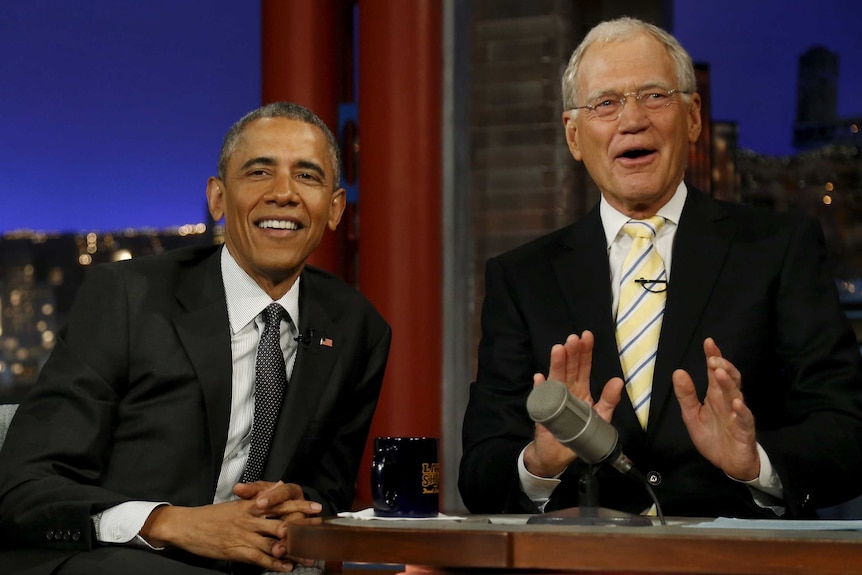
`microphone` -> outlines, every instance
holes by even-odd
[[[596,465],[608,462],[613,467],[625,475],[633,471],[633,466],[630,460],[623,454],[617,430],[609,423],[602,419],[590,405],[571,394],[565,384],[558,381],[546,381],[533,388],[527,400],[527,410],[532,420],[541,424],[549,430],[559,442],[573,450],[582,460],[589,464]]]
[[[543,382],[532,389],[527,401],[527,410],[531,419],[547,428],[559,442],[573,450],[585,463],[595,466],[606,462],[623,474],[641,483],[654,503],[657,515],[661,524],[666,524],[659,501],[646,478],[635,468],[629,458],[623,454],[617,430],[609,423],[602,419],[590,405],[572,395],[565,384],[554,380]],[[580,486],[587,499],[596,499],[595,486],[591,484],[592,471],[582,477]],[[621,519],[616,517],[609,518],[604,521],[611,524],[650,525],[636,520],[639,516],[625,516]],[[586,521],[593,524],[602,523],[599,519],[591,518],[588,511]],[[571,519],[575,524],[584,520]],[[560,517],[558,522],[566,522],[565,518]]]
[[[312,343],[314,336],[314,329],[310,328],[306,329],[305,333],[300,333],[293,339],[297,342],[304,348],[302,349],[308,349]]]

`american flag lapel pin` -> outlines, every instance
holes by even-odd
[[[332,338],[322,337],[319,342],[320,347],[321,346],[333,348],[333,342]]]

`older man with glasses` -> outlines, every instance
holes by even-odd
[[[689,148],[701,133],[701,106],[691,59],[676,39],[658,27],[626,17],[594,27],[573,54],[563,77],[564,131],[573,158],[583,162],[601,192],[601,201],[583,220],[488,261],[478,368],[464,422],[460,491],[470,511],[485,513],[538,513],[578,506],[581,480],[596,474],[602,506],[630,513],[646,513],[654,502],[648,493],[609,466],[594,468],[529,416],[525,405],[532,389],[548,380],[559,381],[617,429],[621,446],[633,464],[647,478],[664,513],[681,516],[802,517],[860,494],[862,485],[862,371],[855,337],[839,306],[836,290],[827,266],[822,230],[810,219],[717,201],[684,183]]]

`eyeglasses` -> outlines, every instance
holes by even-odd
[[[645,290],[651,293],[661,293],[667,291],[667,280],[661,279],[646,279],[642,277],[641,278],[635,279],[634,282],[641,285]]]
[[[673,100],[675,94],[690,94],[691,92],[675,89],[665,89],[657,87],[647,87],[634,92],[629,92],[622,94],[607,94],[593,98],[589,103],[572,108],[573,110],[586,109],[594,114],[598,120],[609,121],[616,120],[620,115],[628,99],[632,97],[648,112],[655,112],[668,108]]]

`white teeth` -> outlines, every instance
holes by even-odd
[[[296,223],[291,221],[273,220],[265,220],[258,223],[257,226],[261,228],[270,229],[278,229],[295,230],[299,228]]]

